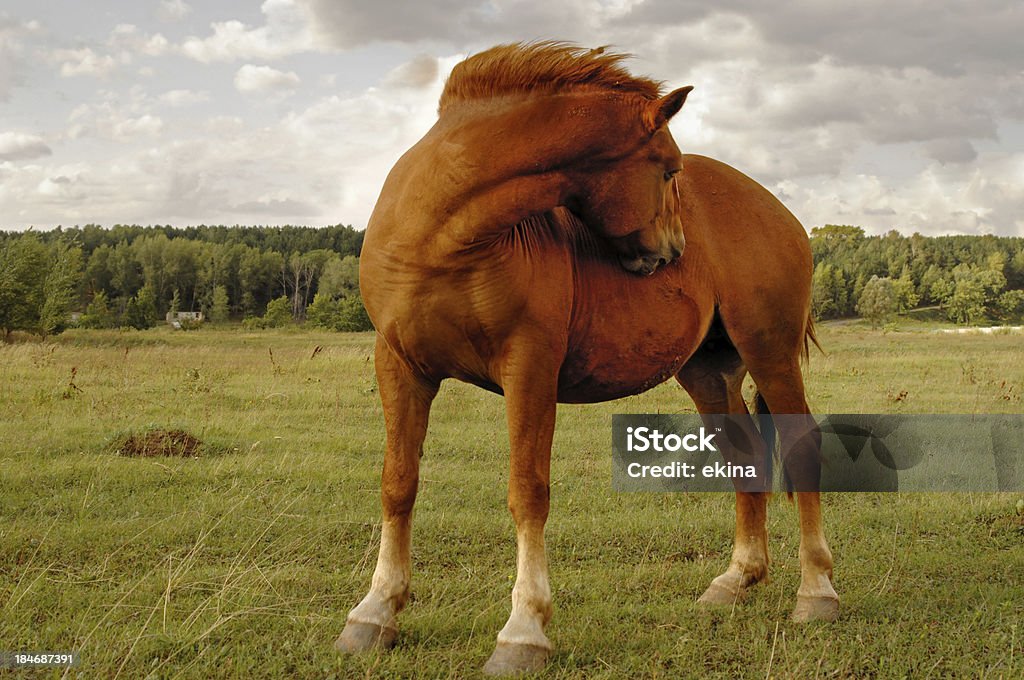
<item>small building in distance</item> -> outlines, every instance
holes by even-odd
[[[183,325],[194,326],[201,324],[204,320],[204,314],[201,312],[185,312],[179,311],[177,312],[168,312],[165,318],[168,324],[177,329],[181,329]]]

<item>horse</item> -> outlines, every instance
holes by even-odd
[[[394,645],[398,615],[409,597],[411,519],[431,403],[443,379],[454,378],[505,396],[510,446],[509,507],[516,527],[517,571],[510,615],[483,670],[492,675],[541,669],[553,648],[544,631],[553,610],[543,532],[549,509],[549,467],[557,403],[594,403],[640,393],[675,376],[703,414],[748,414],[740,387],[748,372],[758,389],[758,402],[775,414],[808,414],[800,364],[815,336],[810,313],[811,257],[806,231],[771,193],[737,170],[707,157],[681,154],[666,125],[693,89],[685,86],[662,95],[661,83],[631,75],[622,64],[626,55],[554,42],[500,45],[458,63],[445,83],[435,125],[397,161],[387,178],[367,226],[360,262],[360,285],[365,307],[376,329],[375,368],[387,435],[381,486],[382,516],[379,554],[369,591],[350,613],[335,647],[350,654]],[[766,527],[767,493],[737,490],[735,539],[731,562],[698,599],[704,605],[733,604],[766,575],[769,563]],[[795,494],[799,511],[801,579],[793,619],[800,621],[836,619],[839,601],[832,584],[832,556],[822,529],[819,494],[801,490]],[[807,447],[803,434],[780,422],[778,434],[783,452]]]

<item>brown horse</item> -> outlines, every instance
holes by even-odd
[[[682,107],[690,87],[661,96],[659,84],[629,75],[620,64],[623,56],[552,43],[496,47],[459,63],[447,81],[435,126],[397,162],[386,181],[366,231],[360,270],[362,296],[377,330],[375,360],[387,437],[382,483],[383,514],[380,551],[369,594],[351,611],[336,646],[349,653],[392,644],[397,634],[396,616],[409,596],[411,517],[430,405],[443,378],[457,378],[505,395],[511,450],[508,502],[516,525],[518,559],[511,614],[485,671],[507,673],[540,668],[552,648],[544,631],[552,610],[543,532],[549,506],[549,462],[557,402],[592,403],[639,393],[675,376],[704,414],[748,413],[739,389],[748,370],[772,413],[808,414],[799,361],[813,335],[809,317],[811,262],[807,237],[801,225],[768,191],[734,169],[708,158],[681,154],[665,124]],[[767,574],[766,494],[737,492],[735,548],[729,568],[712,582],[699,601],[709,604],[733,603]],[[799,493],[801,579],[794,616],[798,620],[833,619],[839,602],[831,583],[832,557],[822,532],[818,493]],[[783,450],[798,435],[779,425]]]

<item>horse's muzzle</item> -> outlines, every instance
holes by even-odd
[[[683,252],[677,248],[673,247],[668,252],[662,253],[650,253],[634,257],[620,256],[619,260],[622,267],[630,272],[644,276],[648,276],[652,274],[659,268],[678,258]]]

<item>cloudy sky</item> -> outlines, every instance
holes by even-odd
[[[872,232],[1024,234],[1024,4],[1017,0],[884,0],[766,3],[761,0],[442,0],[418,3],[389,0],[143,1],[4,0],[0,7],[0,229],[96,223],[364,225],[385,176],[397,157],[431,126],[445,75],[460,58],[497,43],[553,37],[587,45],[609,44],[635,55],[630,68],[676,86],[693,83],[696,89],[671,127],[682,149],[722,159],[751,175],[779,195],[808,228],[826,223],[857,224]]]

